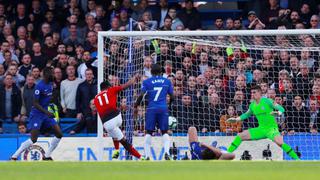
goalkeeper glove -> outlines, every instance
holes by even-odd
[[[273,111],[269,114],[274,115],[281,116],[282,114],[282,112],[278,111]]]

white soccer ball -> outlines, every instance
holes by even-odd
[[[171,116],[169,116],[169,124],[168,122],[169,126],[169,130],[170,128],[171,130],[176,128],[177,126],[177,119],[175,117]]]

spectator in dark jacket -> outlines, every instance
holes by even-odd
[[[193,7],[193,1],[191,0],[186,0],[185,3],[185,7],[178,15],[179,19],[183,22],[185,28],[191,30],[201,29],[201,22],[200,15],[197,9]]]
[[[0,87],[0,132],[2,132],[2,122],[3,120],[8,121],[6,120],[13,121],[19,121],[20,117],[20,113],[22,101],[21,98],[21,92],[17,86],[13,83],[13,76],[9,74],[7,74],[4,79],[4,83]]]
[[[35,80],[32,74],[28,74],[26,78],[26,82],[24,86],[23,86],[21,90],[22,98],[22,105],[21,112],[23,122],[25,120],[26,120],[30,113],[32,105],[33,105],[33,100],[35,85]]]
[[[79,122],[76,128],[69,133],[72,134],[80,132],[86,125],[88,123],[87,120],[90,120],[91,115],[92,117],[92,112],[90,108],[90,100],[94,98],[97,93],[97,83],[94,79],[93,71],[90,69],[86,69],[85,74],[86,80],[80,84],[79,85],[77,90],[76,101],[77,114],[77,118]]]

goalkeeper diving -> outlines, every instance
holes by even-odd
[[[283,142],[283,138],[278,130],[278,126],[276,121],[275,116],[283,114],[285,110],[281,105],[277,104],[272,100],[268,98],[262,98],[262,95],[260,86],[253,86],[251,89],[253,100],[249,106],[249,110],[247,112],[236,118],[230,118],[226,121],[231,123],[235,122],[242,121],[248,118],[253,115],[257,118],[259,126],[256,128],[251,128],[242,132],[237,135],[227,150],[230,153],[234,152],[239,146],[243,141],[264,139],[268,138],[274,142],[286,152],[289,156],[295,160],[299,160],[298,156],[292,148],[287,144]]]

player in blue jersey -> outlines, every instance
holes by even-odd
[[[223,151],[219,149],[201,142],[199,142],[197,134],[197,129],[194,127],[189,127],[188,132],[188,136],[190,147],[191,160],[232,160],[236,157],[235,156],[233,153],[229,153],[225,151]]]
[[[166,98],[169,93],[170,97],[170,104],[173,100],[173,88],[170,80],[167,79],[161,76],[162,72],[161,66],[157,64],[152,64],[151,71],[152,77],[147,79],[143,81],[142,86],[142,91],[136,102],[134,106],[135,108],[135,115],[137,112],[137,108],[140,104],[145,94],[148,99],[148,104],[145,117],[145,129],[146,133],[145,138],[145,158],[150,160],[151,136],[157,125],[157,127],[161,130],[163,139],[164,148],[165,156],[164,156],[166,160],[170,160],[169,152],[170,144],[170,138],[167,132],[169,128],[168,125],[168,119],[169,115],[167,102]]]
[[[52,98],[53,84],[53,70],[49,67],[45,67],[42,72],[43,79],[36,85],[34,93],[34,99],[33,106],[30,113],[29,122],[29,127],[28,127],[31,131],[31,138],[22,143],[18,150],[12,155],[11,160],[17,160],[21,153],[31,146],[36,143],[38,138],[39,134],[41,128],[46,128],[46,129],[51,127],[54,131],[55,136],[52,140],[47,151],[44,156],[42,160],[52,160],[51,154],[58,145],[62,137],[62,133],[60,127],[54,119],[54,114],[48,111],[48,107]]]

